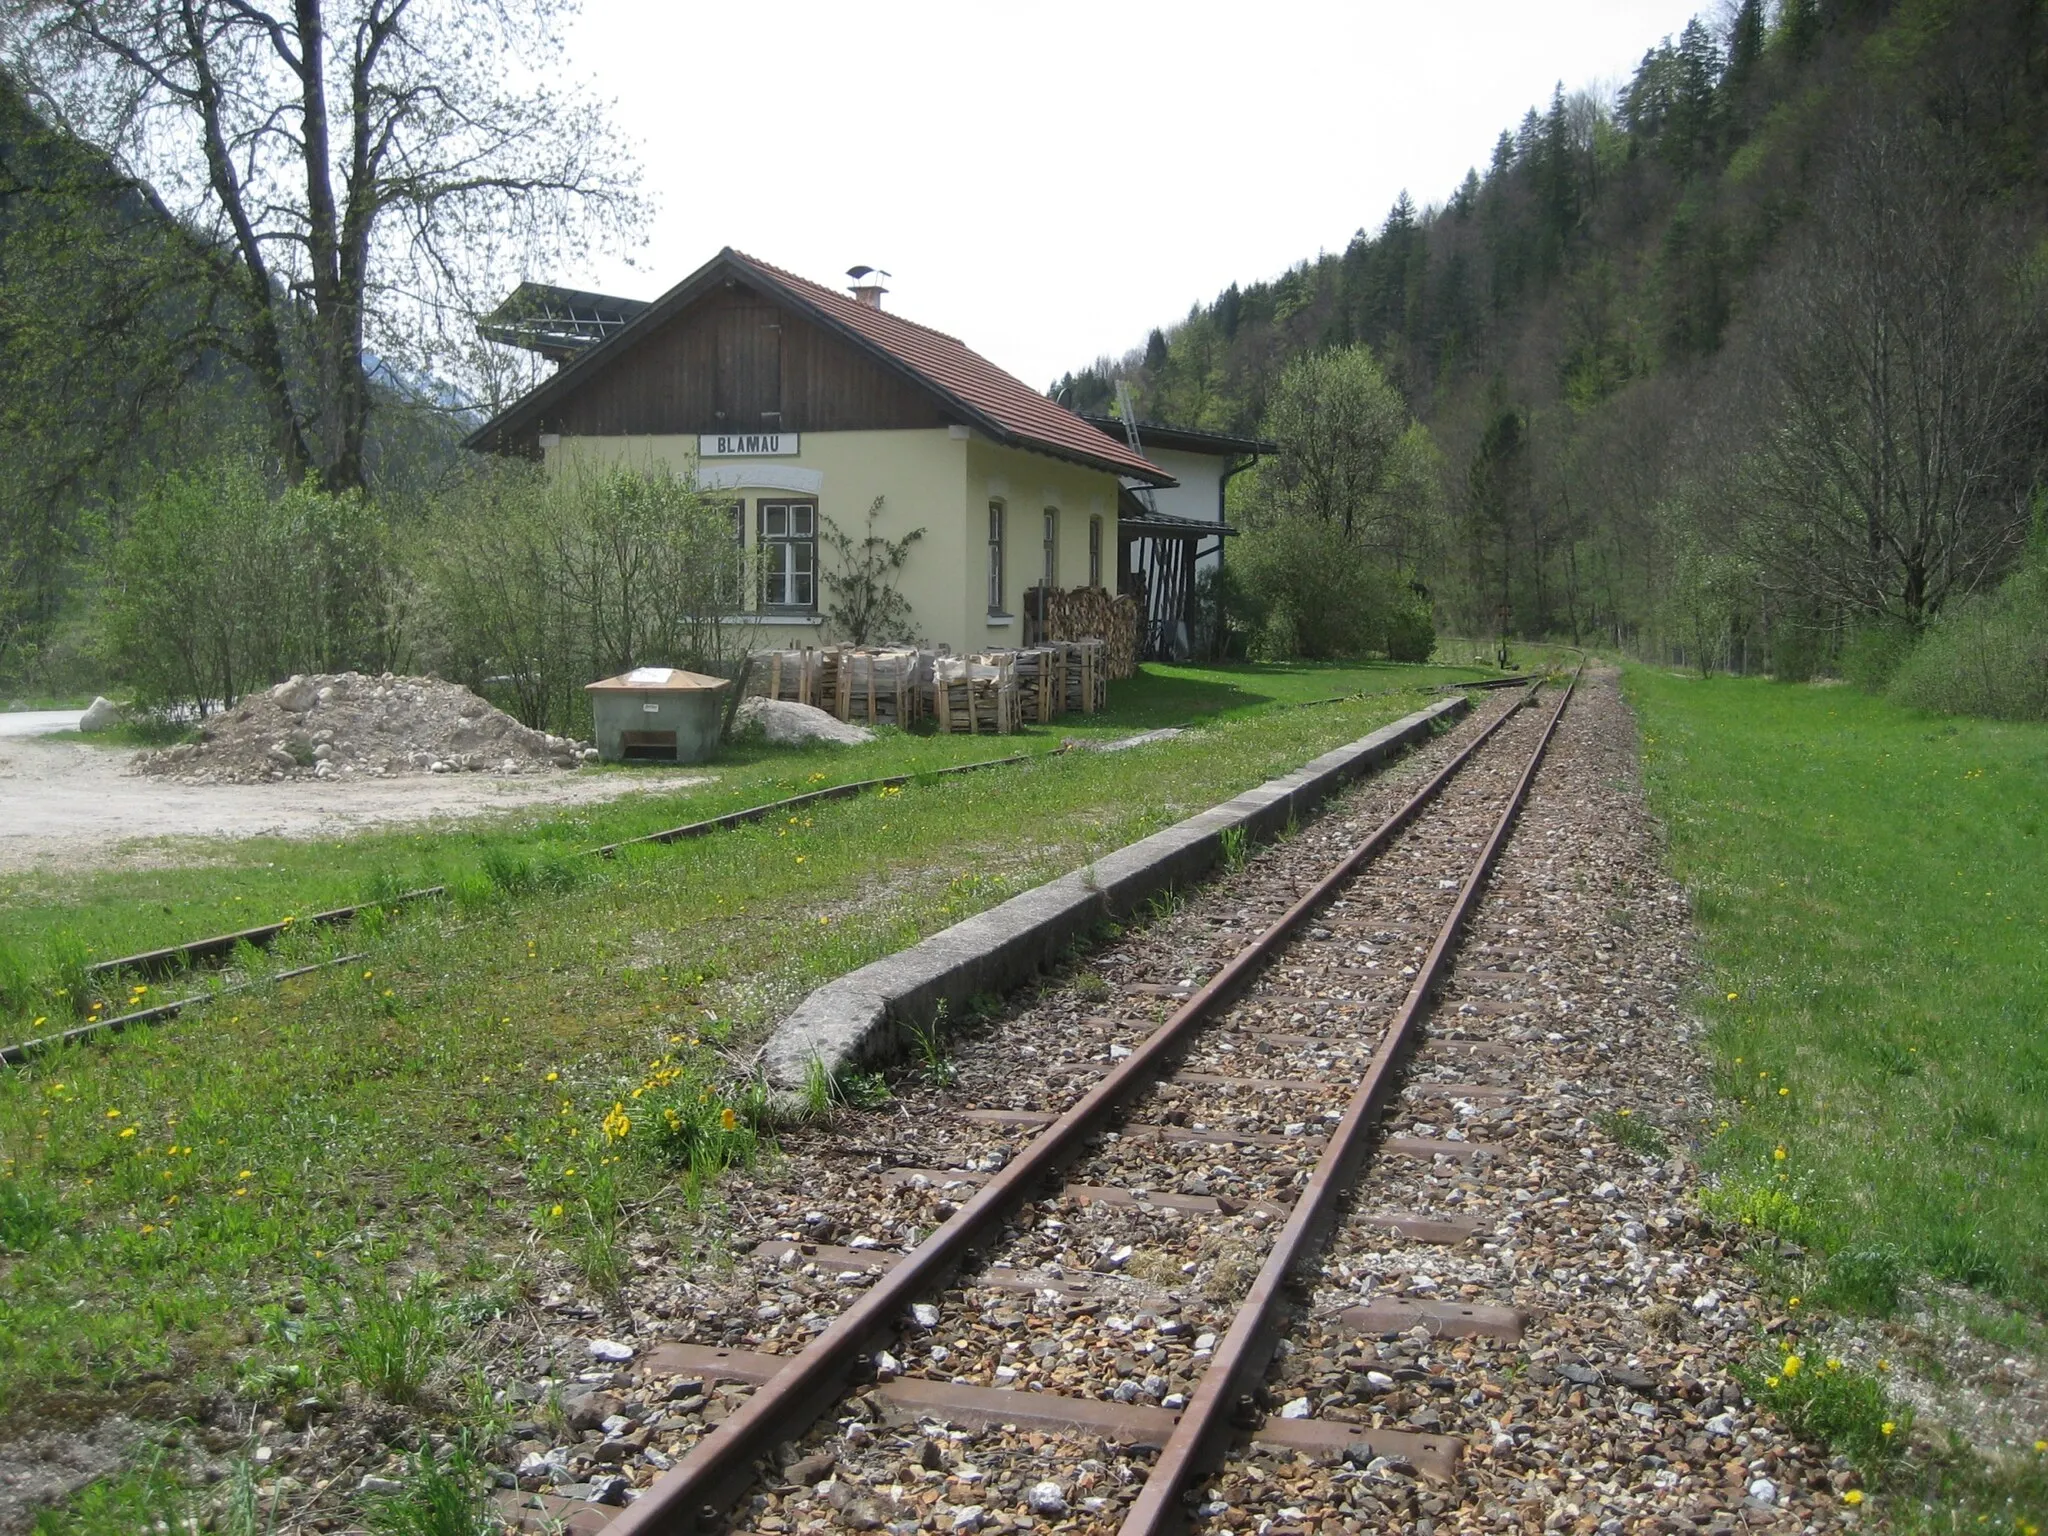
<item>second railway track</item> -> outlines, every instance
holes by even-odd
[[[1050,1521],[1063,1529],[1153,1531],[1224,1514],[1204,1475],[1250,1433],[1261,1446],[1442,1485],[1456,1476],[1461,1439],[1320,1406],[1314,1392],[1274,1400],[1266,1369],[1285,1322],[1288,1272],[1304,1270],[1332,1221],[1421,1243],[1466,1243],[1478,1227],[1423,1189],[1403,1207],[1343,1209],[1361,1163],[1455,1170],[1484,1151],[1455,1127],[1452,1105],[1499,1094],[1484,1081],[1494,1053],[1442,1020],[1402,1083],[1433,993],[1570,695],[1566,686],[1533,707],[1496,699],[1457,740],[1431,748],[1433,774],[1404,805],[1384,785],[1353,793],[1393,811],[1369,836],[1340,809],[1253,862],[1207,956],[1148,956],[1141,935],[1123,942],[1121,989],[1085,976],[1075,991],[1122,993],[1052,1035],[997,1024],[904,1114],[861,1117],[732,1196],[773,1233],[742,1259],[725,1302],[673,1322],[703,1342],[659,1345],[635,1363],[641,1381],[667,1381],[680,1409],[615,1422],[625,1461],[671,1426],[679,1459],[610,1524],[615,1531],[979,1528]],[[1504,1326],[1487,1308],[1406,1298],[1344,1324],[1382,1335],[1450,1336]],[[1413,1122],[1411,1135],[1375,1137],[1382,1114]]]

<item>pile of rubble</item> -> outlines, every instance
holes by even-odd
[[[291,779],[385,778],[420,773],[481,772],[514,776],[575,768],[598,755],[589,745],[530,729],[464,687],[433,678],[349,673],[293,677],[262,693],[250,694],[200,727],[199,740],[140,755],[135,766],[144,773],[172,775],[198,782],[251,782]]]

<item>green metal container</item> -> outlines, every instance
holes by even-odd
[[[601,760],[617,762],[698,763],[710,758],[718,743],[729,680],[667,667],[645,667],[587,685],[593,712],[595,741]]]

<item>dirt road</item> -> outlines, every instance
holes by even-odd
[[[32,868],[56,870],[164,865],[208,855],[181,845],[185,840],[274,836],[326,839],[373,826],[519,809],[530,806],[591,803],[647,790],[671,790],[709,780],[702,772],[649,770],[629,774],[576,771],[505,779],[479,774],[423,775],[389,780],[194,785],[143,777],[128,771],[133,752],[77,742],[0,734],[0,873]]]

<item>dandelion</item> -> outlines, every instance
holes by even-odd
[[[564,1213],[564,1207],[561,1203],[557,1203],[552,1206],[550,1214],[552,1218],[558,1219],[562,1217]]]
[[[1765,1384],[1767,1388],[1775,1390],[1780,1386],[1780,1378],[1776,1376],[1767,1377]]]
[[[1797,1295],[1789,1297],[1788,1306],[1791,1308],[1797,1308],[1801,1303],[1801,1298]]]
[[[1788,1158],[1788,1151],[1786,1147],[1781,1144],[1775,1148],[1773,1156],[1775,1161],[1782,1162]]]
[[[253,1171],[245,1169],[238,1172],[237,1177],[238,1180],[246,1181],[253,1177]]]
[[[1778,1091],[1780,1097],[1789,1096],[1790,1091],[1789,1087],[1781,1087]]]
[[[1726,994],[1726,1001],[1731,1002],[1738,1000],[1739,993],[1732,991]]]
[[[105,1113],[107,1119],[119,1119],[122,1113],[116,1108],[110,1108]]]
[[[2048,1454],[2048,1438],[2038,1439],[2034,1442],[2034,1450],[2038,1453]]]
[[[1802,1357],[1795,1355],[1788,1355],[1785,1359],[1781,1368],[1783,1376],[1788,1379],[1796,1377],[1802,1368],[1804,1363]]]
[[[119,1133],[121,1139],[126,1139],[134,1137],[137,1134],[136,1127],[130,1126],[125,1128]]]
[[[738,1127],[738,1118],[734,1109],[729,1106],[721,1110],[720,1121],[721,1128],[726,1131],[735,1131]]]
[[[625,1113],[622,1103],[616,1101],[601,1123],[601,1127],[608,1141],[622,1140],[629,1134],[631,1127],[631,1120]]]
[[[1887,1372],[1891,1369],[1887,1358],[1881,1357],[1876,1362],[1876,1369],[1880,1372]]]
[[[1849,1489],[1842,1496],[1844,1504],[1853,1507],[1859,1505],[1863,1500],[1863,1492],[1858,1489]]]
[[[362,978],[366,981],[372,980],[374,976],[374,970],[364,970]]]
[[[1894,1421],[1887,1420],[1882,1423],[1880,1427],[1882,1435],[1888,1438],[1894,1435],[1896,1430],[1896,1425]]]
[[[559,1081],[559,1072],[550,1070],[545,1077],[545,1081],[550,1082],[554,1082]]]

